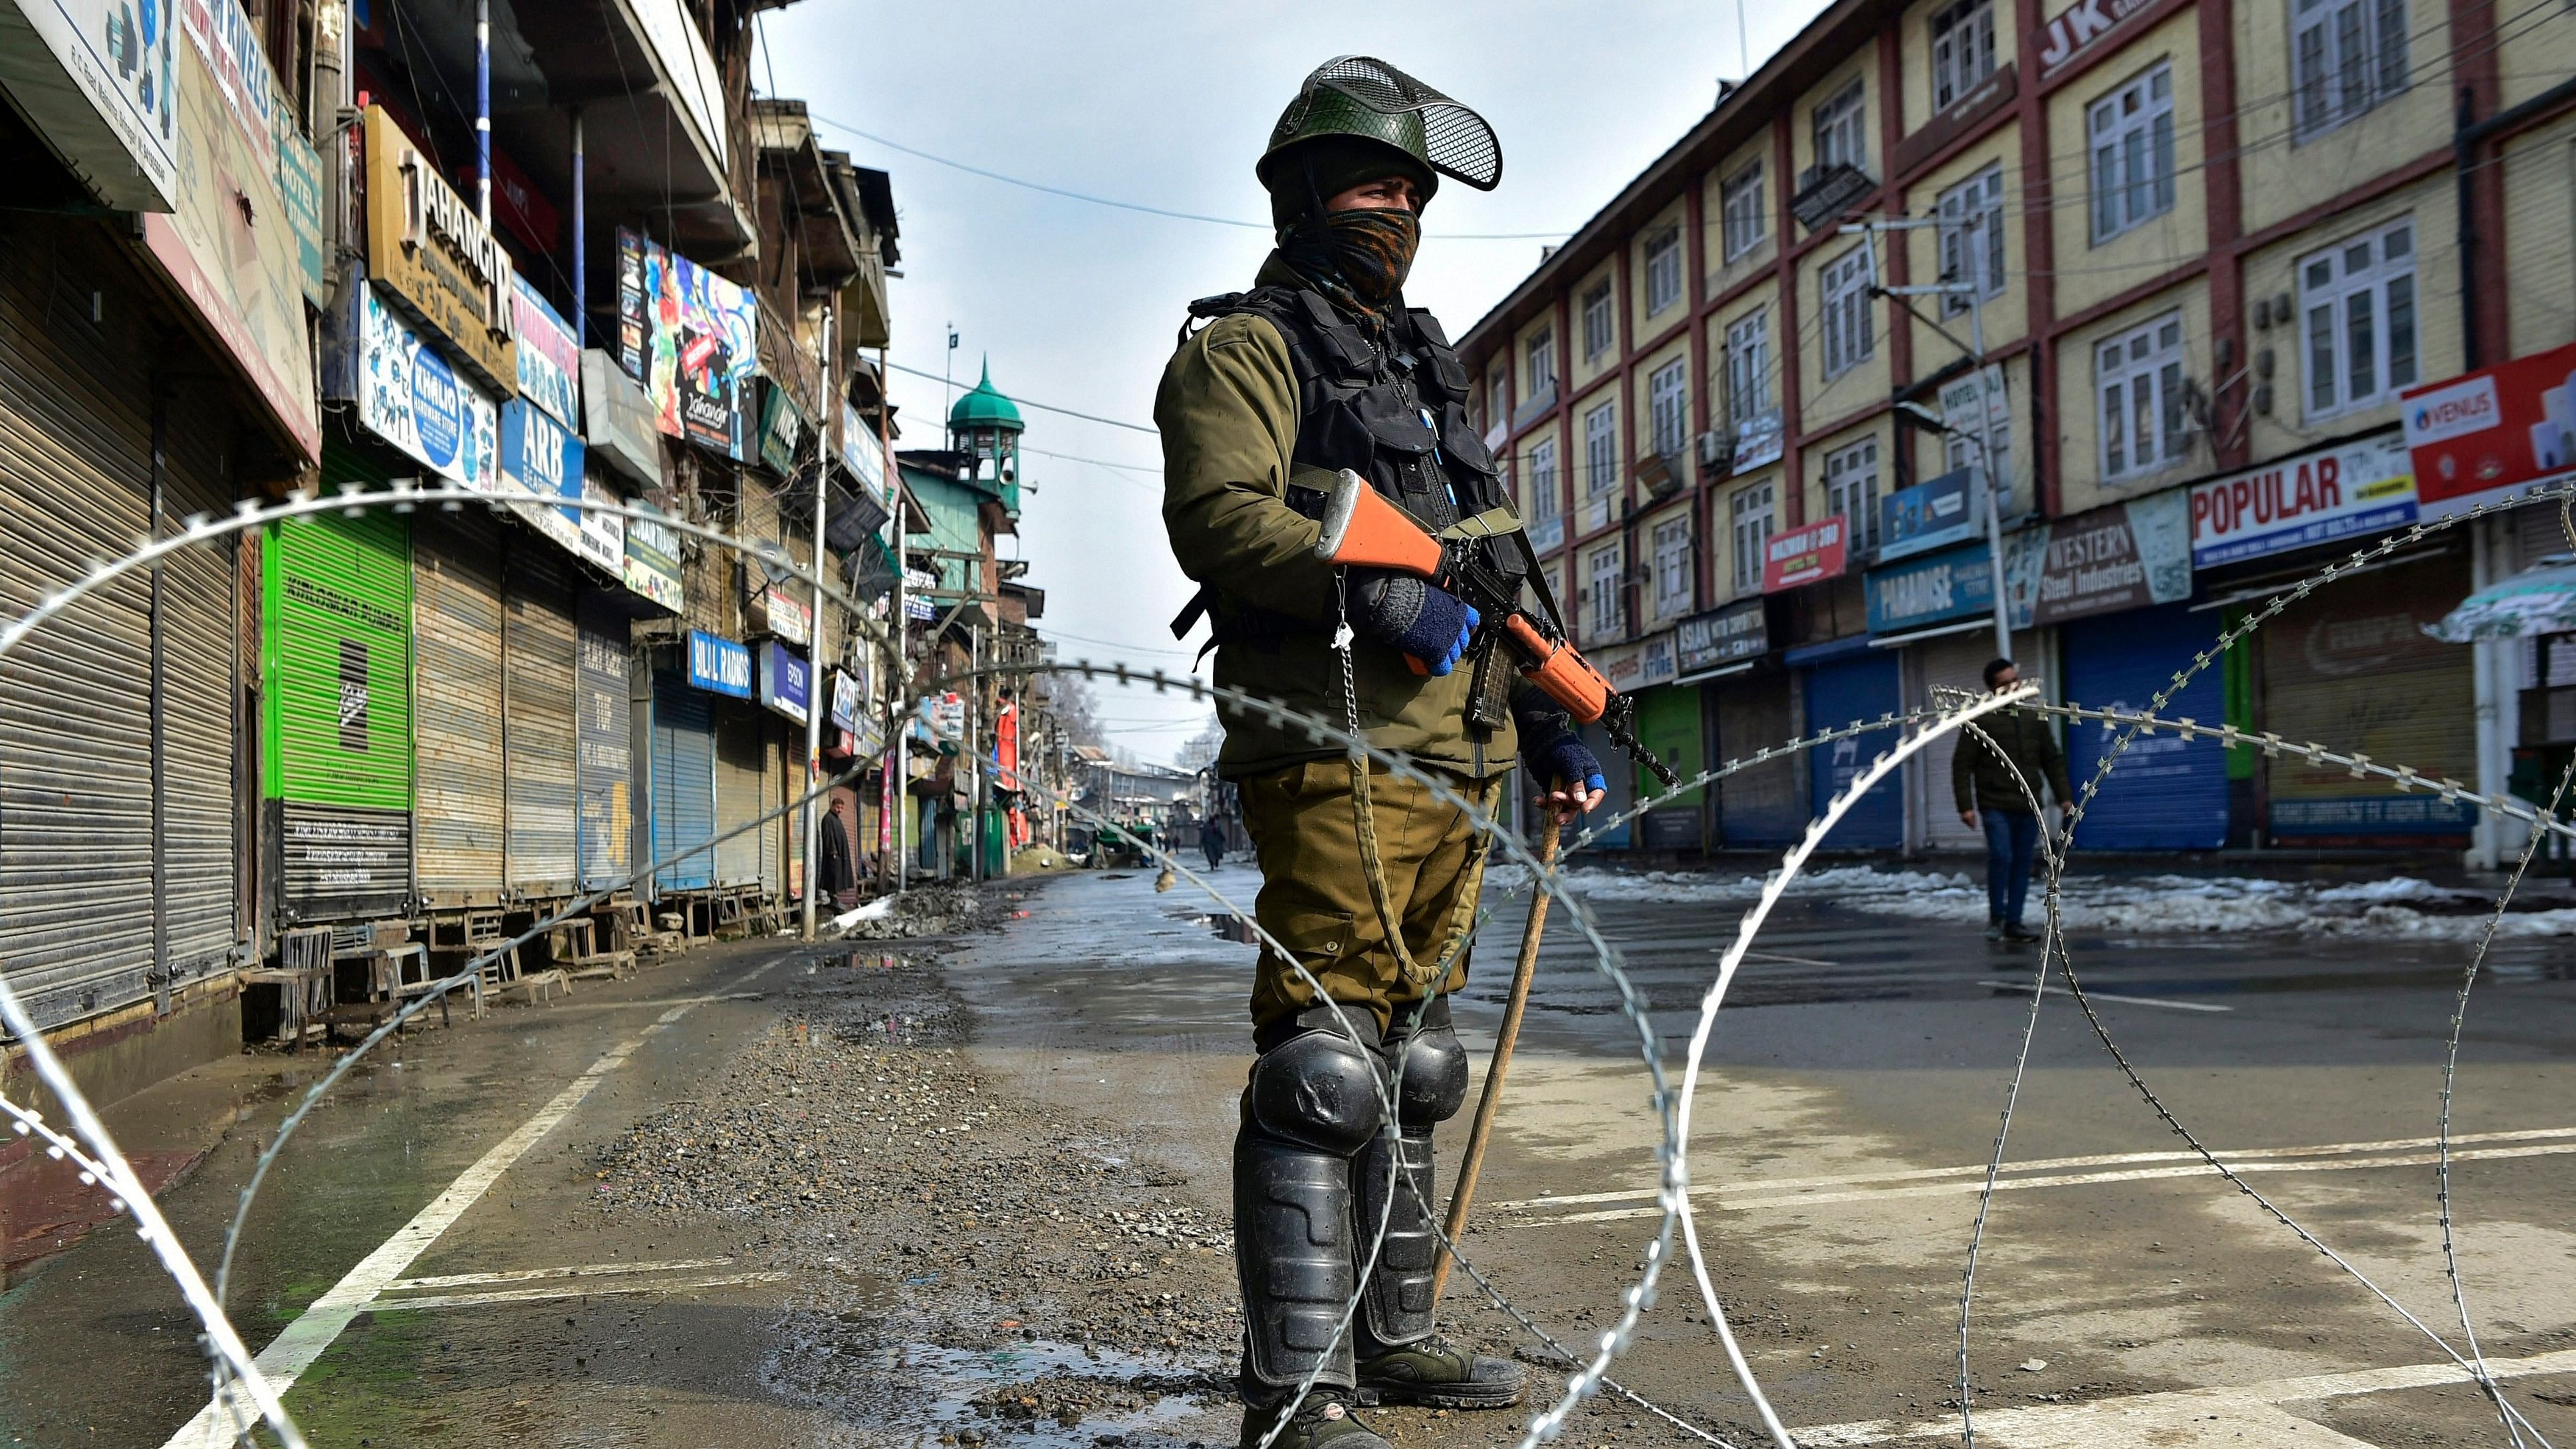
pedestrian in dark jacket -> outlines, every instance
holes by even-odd
[[[855,893],[852,852],[844,814],[844,801],[836,796],[831,802],[829,812],[821,824],[820,847],[820,875],[825,897],[837,906],[844,906],[844,897]]]
[[[1987,938],[2025,942],[2039,937],[2021,923],[2042,819],[2031,807],[2044,786],[2063,815],[2071,812],[2073,796],[2061,748],[2045,719],[2016,709],[1986,715],[1978,724],[1986,738],[1963,732],[1953,760],[1952,782],[1961,820],[1973,828],[1981,825],[1987,842],[1989,918]],[[1982,673],[1988,691],[2007,689],[2020,682],[2014,661],[1997,658]]]
[[[1209,868],[1213,870],[1220,865],[1227,846],[1227,832],[1223,817],[1211,814],[1202,822],[1199,843]]]

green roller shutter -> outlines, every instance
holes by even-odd
[[[1700,691],[1696,685],[1652,687],[1636,696],[1638,738],[1686,783],[1704,770],[1703,722]],[[1705,790],[1695,789],[1679,794],[1649,810],[1643,820],[1638,844],[1644,849],[1695,850],[1704,844],[1701,804]],[[1636,772],[1641,792],[1662,789],[1640,766]]]

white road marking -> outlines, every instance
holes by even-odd
[[[762,999],[767,993],[754,991],[740,991],[727,993],[672,997],[648,998],[623,1001],[595,1001],[555,1005],[551,1009],[557,1011],[623,1011],[646,1007],[678,1005],[689,1006],[719,1002]]]
[[[281,1395],[394,1280],[489,1190],[493,1183],[577,1107],[610,1074],[650,1037],[684,1017],[698,1003],[688,1001],[663,1012],[654,1022],[604,1054],[540,1110],[490,1149],[407,1223],[349,1271],[254,1357],[257,1367]],[[230,1414],[212,1399],[164,1444],[163,1449],[228,1449],[236,1442]],[[743,977],[744,985],[759,978],[789,958],[781,956]]]
[[[2163,998],[2108,993],[2089,989],[2085,994],[2089,999],[2179,1010],[2205,1012],[2232,1012],[2234,1008],[2230,1005],[2180,1001]],[[2028,993],[2032,988],[2030,983],[1993,980],[1981,980],[1976,984],[1994,989]],[[2059,995],[2069,994],[2061,987],[2051,986],[2044,989],[2044,994]]]
[[[733,1258],[715,1258],[711,1259],[616,1262],[534,1269],[468,1273],[397,1279],[385,1285],[386,1292],[532,1281],[554,1278],[627,1275],[654,1272],[671,1272],[732,1266]]]
[[[1979,1436],[2012,1449],[2127,1449],[2142,1443],[2173,1444],[2240,1442],[2298,1446],[2359,1442],[2332,1436],[2242,1438],[2249,1425],[2278,1425],[2277,1405],[2470,1382],[2470,1375],[2456,1363],[2442,1362],[2288,1378],[2242,1385],[2125,1396],[2074,1404],[2028,1406],[1984,1411],[1977,1416]],[[1793,1436],[1804,1449],[1849,1449],[1921,1438],[1956,1438],[1959,1422],[1953,1418],[1915,1421],[1879,1420],[1801,1428]],[[2519,1359],[2487,1359],[2488,1371],[2499,1380],[2576,1372],[2576,1350],[2562,1350]],[[2171,1427],[2150,1435],[2146,1431],[2187,1421],[2200,1421],[2200,1438],[2175,1438]],[[2236,1435],[2222,1442],[2218,1430]]]
[[[1837,968],[1843,964],[1838,962],[1769,951],[1751,950],[1746,953],[1746,959],[1756,959],[1827,968]],[[1713,952],[1722,953],[1725,948],[1721,946],[1708,948]]]
[[[366,1306],[370,1313],[479,1306],[492,1304],[534,1302],[582,1297],[680,1292],[714,1287],[786,1281],[793,1275],[785,1271],[765,1270],[687,1279],[605,1284],[583,1283],[453,1294],[377,1298]]]

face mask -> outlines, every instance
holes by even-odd
[[[1420,239],[1419,217],[1406,210],[1355,209],[1329,213],[1318,222],[1310,216],[1293,225],[1281,240],[1281,252],[1286,262],[1338,300],[1352,302],[1361,310],[1375,313],[1394,301],[1409,273]]]

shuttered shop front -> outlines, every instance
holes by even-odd
[[[2290,741],[2312,741],[2389,766],[2411,766],[2428,779],[2475,780],[2475,719],[2472,650],[2431,639],[2422,632],[2471,590],[2466,554],[2451,553],[2333,583],[2287,607],[2254,635],[2261,654],[2262,728]],[[2402,791],[2377,778],[2354,778],[2343,765],[2308,762],[2287,751],[2267,761],[2268,832],[2283,840],[2400,838],[2427,841],[2464,841],[2476,818],[2472,807],[2429,790]]]
[[[628,642],[629,621],[598,596],[590,596],[578,609],[576,712],[578,789],[576,830],[580,884],[585,891],[606,889],[618,883],[630,870],[633,789]]]
[[[763,863],[761,832],[749,827],[763,812],[767,725],[751,706],[719,705],[716,712],[716,818],[715,883],[720,886],[757,884],[761,879]]]
[[[2159,733],[2138,735],[2118,759],[2076,829],[2078,849],[2139,850],[2214,849],[2225,844],[2229,821],[2226,750],[2214,740]],[[2180,603],[2068,622],[2058,628],[2066,702],[2096,709],[2142,711],[2201,653],[2214,650],[2220,625],[2217,611],[2192,612]],[[2066,730],[2065,749],[2073,785],[2080,794],[2125,727],[2077,721]],[[2165,716],[2219,724],[2225,717],[2223,671],[2214,666],[2200,671],[2159,711]]]
[[[1900,702],[1900,662],[1892,650],[1874,650],[1811,666],[1806,672],[1805,687],[1809,732],[1859,721],[1873,721],[1898,709]],[[1905,799],[1901,781],[1893,777],[1881,780],[1851,808],[1821,844],[1825,849],[1884,850],[1900,848],[1903,843]],[[1817,817],[1881,753],[1893,748],[1899,739],[1893,726],[1840,739],[1809,751],[1809,808]]]
[[[578,880],[576,821],[577,763],[575,706],[577,647],[572,588],[564,561],[548,547],[516,541],[508,571],[505,712],[506,795],[505,805],[506,875],[513,897],[523,899],[569,895]]]
[[[1639,739],[1686,783],[1705,771],[1704,725],[1698,686],[1666,686],[1643,691],[1637,698]],[[1690,851],[1702,848],[1704,787],[1675,794],[1669,803],[1657,804],[1642,817],[1639,844],[1644,849]],[[1663,787],[1640,767],[1635,767],[1640,787],[1660,792]]]
[[[714,856],[707,847],[714,834],[716,752],[712,721],[713,697],[692,687],[677,667],[662,669],[657,661],[653,698],[651,780],[651,847],[661,889],[703,889],[714,881]]]
[[[148,995],[152,947],[148,579],[130,573],[85,596],[0,658],[0,940],[11,985],[41,1025],[52,1026]],[[147,526],[150,429],[132,325],[103,329],[90,323],[86,293],[64,296],[57,259],[41,248],[66,245],[52,229],[13,221],[0,226],[0,537],[0,616],[14,617],[87,572],[93,560],[122,556]]]
[[[237,706],[237,536],[191,547],[169,556],[156,571],[157,639],[154,654],[161,714],[156,740],[160,877],[155,891],[159,950],[174,980],[185,981],[222,965],[243,937],[239,915],[240,814],[236,786],[239,732]],[[167,534],[188,516],[226,511],[230,506],[222,448],[228,436],[216,398],[192,388],[173,401],[165,432],[166,482],[157,531]]]
[[[1785,754],[1730,774],[1718,786],[1719,837],[1728,848],[1768,847],[1792,842],[1807,820],[1802,757]],[[1715,697],[1718,755],[1729,762],[1786,744],[1798,733],[1791,672],[1772,670],[1734,677],[1705,686]]]
[[[503,604],[500,537],[489,521],[466,516],[424,522],[415,541],[415,602],[417,625],[418,796],[417,873],[423,904],[434,909],[499,903],[506,891]]]
[[[288,924],[401,912],[412,892],[413,778],[412,568],[407,520],[373,512],[356,518],[324,515],[276,521],[263,539],[263,799],[280,916]]]

